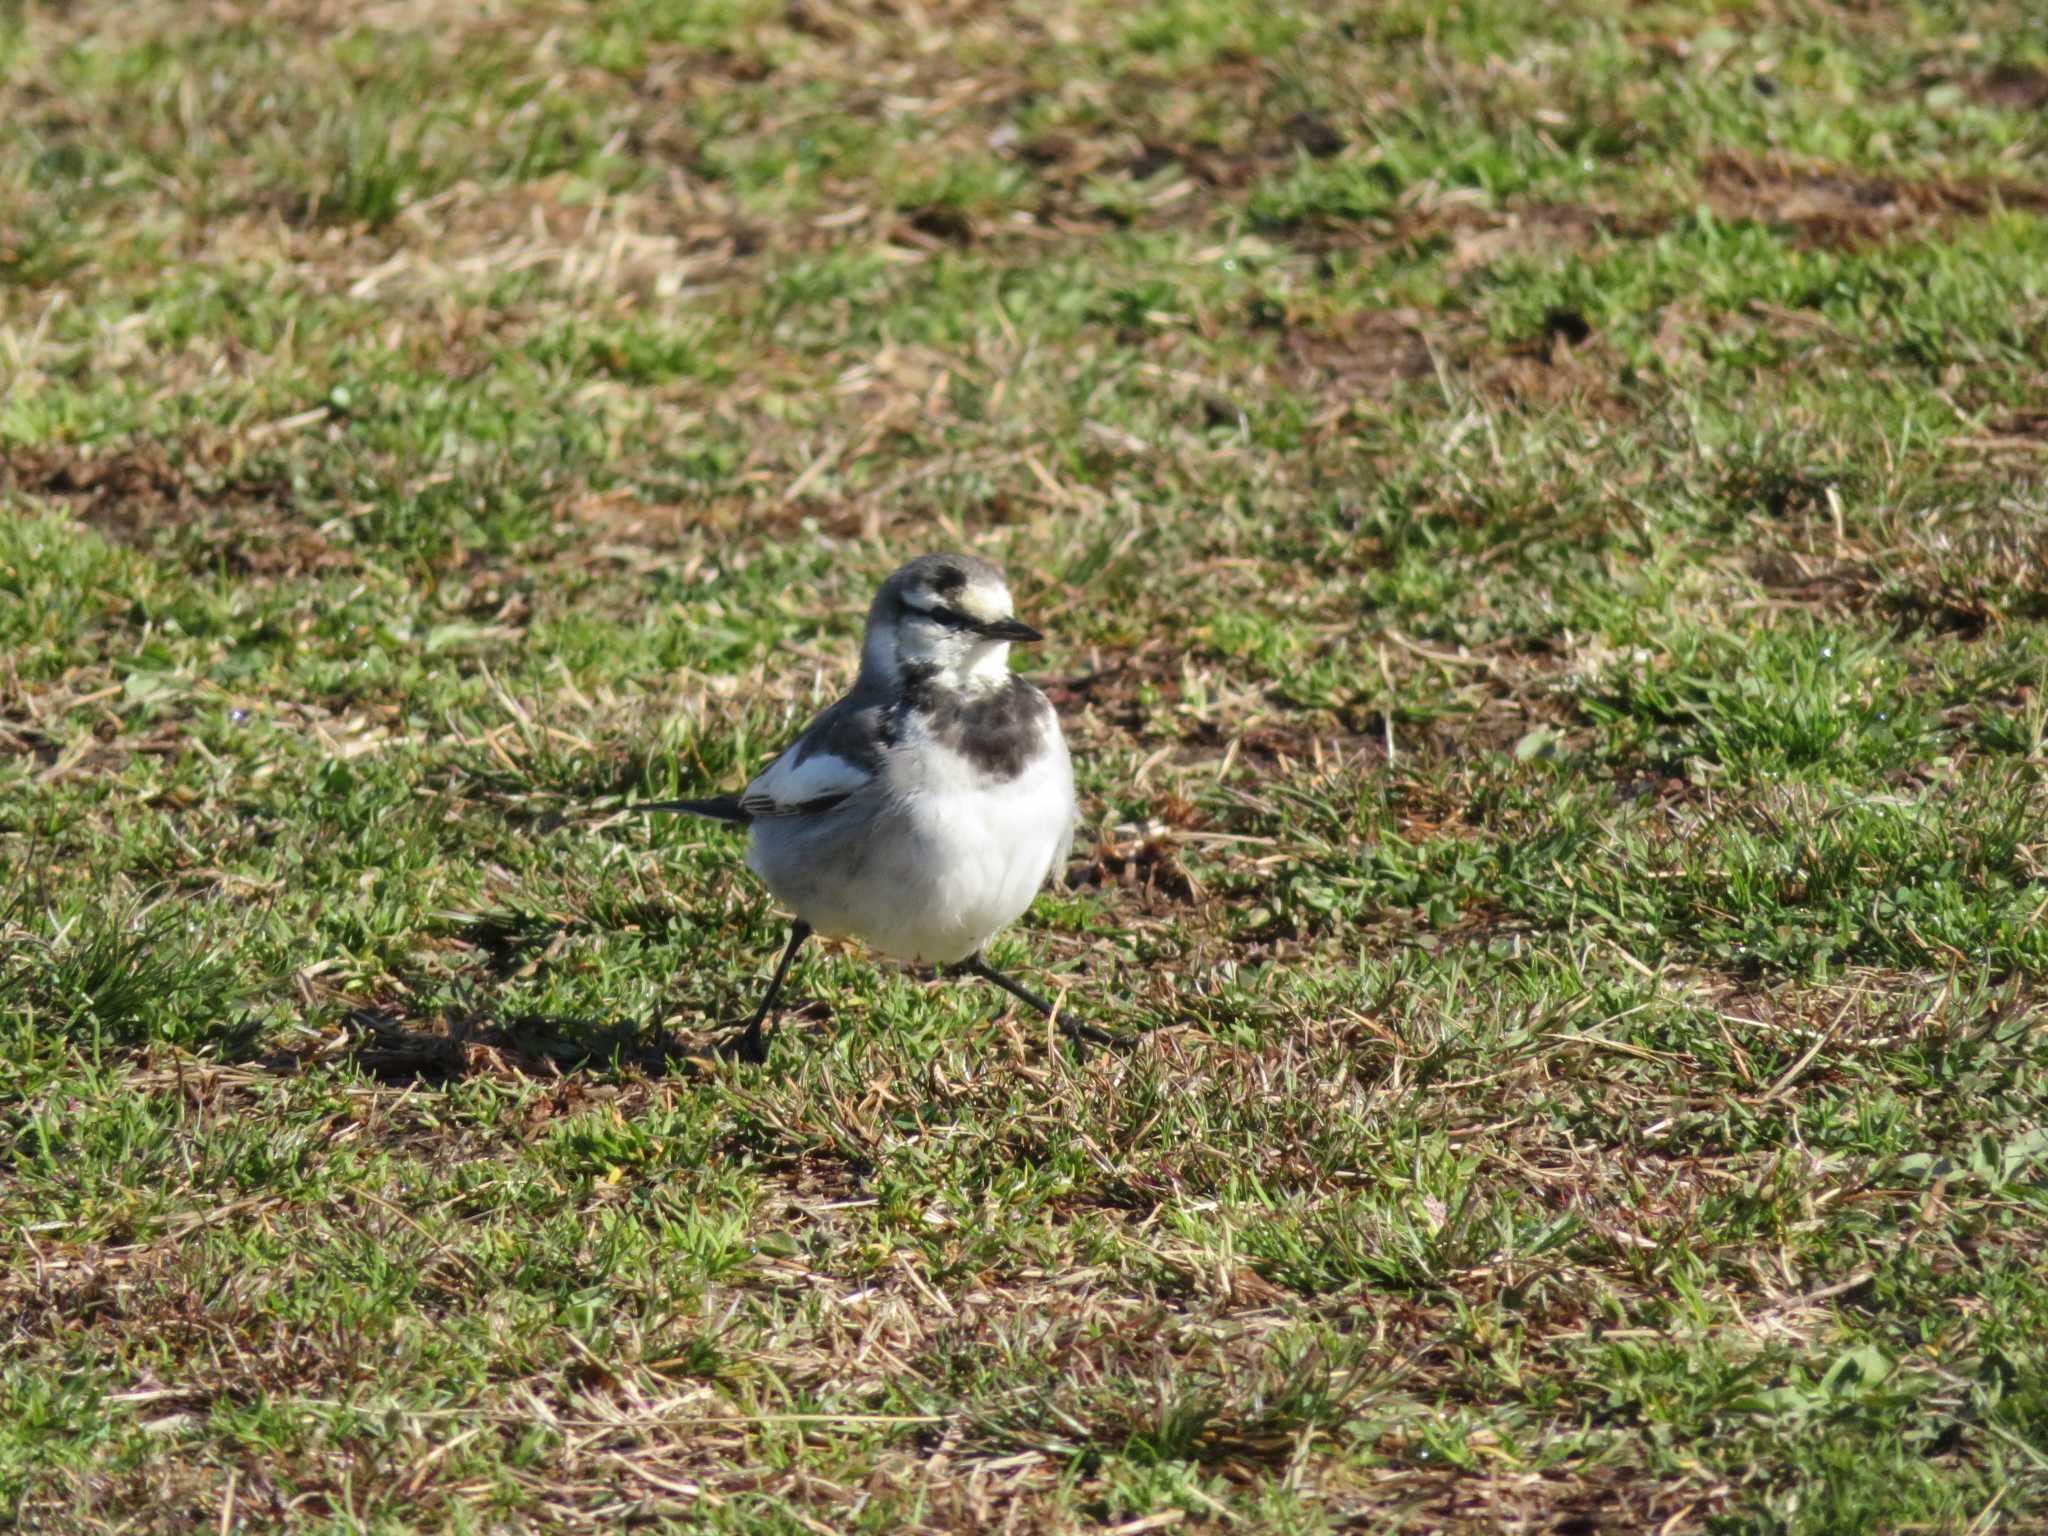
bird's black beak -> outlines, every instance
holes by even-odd
[[[1038,642],[1043,640],[1043,635],[1032,627],[1013,618],[978,625],[977,630],[984,638],[1020,643]]]

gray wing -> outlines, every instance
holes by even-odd
[[[833,808],[874,781],[882,769],[881,713],[875,706],[861,706],[851,696],[832,706],[747,786],[738,800],[740,809],[755,819],[796,817],[820,814]]]

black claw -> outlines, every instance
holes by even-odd
[[[767,1059],[766,1037],[760,1020],[757,1018],[719,1044],[716,1050],[719,1055],[748,1064],[764,1064]]]
[[[1058,1021],[1058,1028],[1076,1047],[1099,1046],[1114,1049],[1127,1049],[1132,1042],[1127,1038],[1091,1025],[1063,1018]]]

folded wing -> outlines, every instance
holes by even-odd
[[[739,800],[740,809],[755,818],[813,815],[831,809],[868,784],[873,772],[828,750],[806,750],[802,740],[783,753],[746,788]]]

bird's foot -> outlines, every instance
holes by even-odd
[[[714,1048],[715,1056],[755,1065],[764,1064],[767,1059],[767,1039],[760,1020],[756,1018],[744,1028],[727,1037]]]
[[[1066,1018],[1058,1018],[1055,1024],[1061,1034],[1081,1052],[1092,1045],[1121,1052],[1131,1049],[1136,1042],[1134,1037],[1119,1034],[1082,1022]]]

